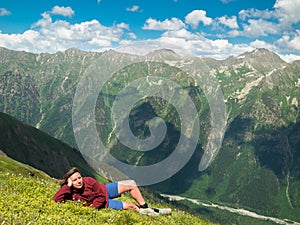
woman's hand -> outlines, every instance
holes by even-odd
[[[67,185],[70,187],[72,187],[73,183],[71,179],[69,177],[68,180],[66,181],[68,181]]]

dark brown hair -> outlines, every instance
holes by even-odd
[[[58,182],[61,186],[68,183],[68,178],[73,175],[73,174],[77,172],[81,173],[77,167],[73,167],[67,171],[61,180],[58,180]]]

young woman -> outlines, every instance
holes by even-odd
[[[127,180],[105,184],[101,184],[97,182],[94,178],[90,177],[82,177],[80,172],[75,166],[69,170],[59,182],[61,184],[61,188],[57,191],[53,198],[57,202],[64,202],[68,200],[78,200],[84,202],[86,206],[91,206],[98,209],[103,208],[111,208],[116,210],[127,209],[133,209],[142,214],[154,215],[159,213],[164,214],[170,214],[172,210],[168,209],[153,209],[149,208],[142,195],[134,180]],[[124,192],[129,192],[131,196],[139,205],[129,202],[125,202],[118,200],[113,199],[121,196]]]

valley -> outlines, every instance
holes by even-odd
[[[209,208],[216,208],[218,209],[227,211],[232,213],[250,217],[266,221],[271,221],[277,224],[292,225],[299,225],[300,223],[300,222],[293,221],[288,219],[281,219],[273,217],[258,214],[254,212],[245,209],[239,208],[234,208],[222,205],[220,205],[213,203],[205,203],[195,199],[192,199],[184,197],[171,195],[162,194],[160,195],[166,198],[167,198],[172,201],[179,201],[186,200],[191,202],[194,204],[203,206]]]

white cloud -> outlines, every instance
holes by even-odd
[[[130,9],[129,7],[125,9],[127,10],[125,11],[136,12],[139,10],[139,6],[138,5],[133,5]]]
[[[123,23],[118,24],[117,27],[123,29],[129,30],[130,28],[129,29],[129,24],[128,24],[121,22]]]
[[[281,17],[281,22],[284,23],[296,23],[300,21],[300,16],[299,12],[300,6],[300,0],[277,0],[275,4],[274,3],[274,7]]]
[[[267,36],[270,34],[277,34],[278,32],[278,28],[277,24],[261,19],[257,20],[251,19],[249,19],[248,24],[244,24],[243,27],[243,31],[240,31],[239,34],[248,37],[252,37],[254,38],[262,36]]]
[[[277,16],[276,12],[268,10],[261,10],[250,8],[252,9],[242,10],[238,13],[239,17],[241,20],[245,20],[249,18],[254,18],[267,19],[276,18]]]
[[[185,29],[181,29],[181,30],[165,32],[159,40],[160,45],[174,50],[179,54],[191,56],[196,56],[194,55],[209,57],[217,59],[224,59],[232,55],[236,55],[240,54],[244,52],[254,50],[251,46],[244,44],[238,44],[234,45],[225,39],[221,39],[211,40],[199,33],[193,33]]]
[[[159,38],[142,41],[126,42],[126,45],[120,45],[117,50],[130,53],[137,54],[145,54],[151,51],[164,48],[171,49],[178,54],[185,56],[200,56],[209,57],[217,59],[224,59],[232,55],[236,55],[240,54],[244,52],[253,50],[253,48],[245,44],[239,44],[235,45],[224,39],[211,40],[206,38],[200,33],[193,33],[185,29],[179,29],[181,30],[167,31]]]
[[[232,30],[230,31],[226,34],[230,37],[236,37],[242,35],[240,34],[241,32],[237,30]]]
[[[11,12],[4,8],[0,8],[0,16],[6,16],[11,15]]]
[[[235,1],[233,0],[222,0],[220,1],[224,4],[226,4],[230,2]]]
[[[51,16],[47,13],[43,13],[42,15],[42,19],[39,20],[39,21],[32,25],[32,27],[43,27],[47,26],[47,25],[52,23],[52,20]]]
[[[33,52],[53,52],[62,51],[72,47],[76,47],[80,49],[94,51],[103,51],[104,49],[113,48],[114,45],[118,46],[117,50],[138,54],[144,54],[155,49],[168,48],[173,50],[179,54],[190,56],[204,56],[219,59],[224,59],[231,55],[236,55],[254,49],[250,46],[245,44],[231,44],[228,40],[224,39],[211,40],[207,38],[200,33],[189,31],[181,20],[174,18],[167,20],[161,22],[153,19],[148,21],[144,26],[148,29],[152,29],[165,30],[161,37],[156,39],[142,41],[136,40],[136,36],[133,32],[123,33],[130,28],[128,24],[122,23],[109,27],[104,26],[97,20],[88,21],[76,24],[70,24],[69,22],[60,20],[54,22],[49,13],[43,13],[42,18],[33,25],[32,29],[18,35],[0,34],[0,46],[16,50],[23,50]]]
[[[40,50],[41,45],[42,45],[44,49],[48,49],[51,45],[51,42],[48,41],[41,38],[39,33],[37,31],[29,30],[27,31],[26,31],[22,34],[0,34],[0,45],[10,49],[19,50],[23,50],[33,52],[33,49],[38,49]]]
[[[228,35],[232,37],[242,36],[251,38],[255,38],[264,37],[265,40],[269,39],[269,43],[256,40],[248,45],[255,47],[263,47],[267,48],[276,52],[284,52],[287,56],[287,52],[291,53],[287,58],[295,58],[292,52],[297,54],[300,50],[300,34],[299,30],[300,16],[299,12],[300,6],[300,0],[276,0],[272,10],[263,10],[253,9],[241,10],[239,13],[239,18],[242,22],[241,23],[242,30],[237,29],[228,32]]]
[[[87,21],[75,24],[72,24],[65,20],[52,20],[52,15],[62,15],[68,17],[73,17],[74,11],[69,7],[63,7],[55,6],[52,10],[42,14],[42,18],[38,21],[28,30],[21,34],[2,34],[0,31],[0,46],[6,47],[10,49],[34,52],[53,52],[62,51],[72,47],[76,47],[83,50],[94,51],[101,51],[118,46],[117,50],[121,50],[127,52],[144,54],[155,49],[168,48],[182,55],[211,57],[217,59],[222,59],[261,47],[267,48],[275,52],[284,52],[283,58],[291,60],[297,58],[296,55],[300,50],[300,31],[293,27],[293,23],[298,20],[294,10],[290,6],[288,0],[277,0],[273,10],[260,10],[252,9],[240,11],[238,17],[234,15],[230,16],[226,15],[220,17],[212,18],[207,17],[205,11],[201,10],[194,10],[187,14],[184,21],[174,17],[160,21],[153,18],[147,19],[142,28],[146,30],[158,30],[162,33],[159,38],[146,40],[142,41],[138,40],[136,34],[130,31],[130,25],[123,22],[109,26],[105,26],[96,20]],[[211,26],[213,32],[205,34],[194,30],[198,27],[201,22],[205,26]],[[243,43],[243,38],[239,38],[240,44],[234,44],[224,38],[229,36],[232,37],[247,37]],[[133,11],[140,9],[132,7],[127,9]],[[224,28],[230,28],[229,32],[226,33]],[[266,42],[272,36],[272,42]],[[295,0],[297,8],[297,5],[300,0]],[[250,43],[246,41],[254,40]],[[259,39],[263,36],[263,40]]]
[[[265,48],[270,50],[271,51],[276,51],[278,50],[274,45],[261,40],[256,39],[256,40],[250,43],[249,45],[254,48]]]
[[[226,16],[222,16],[222,17],[217,18],[218,22],[232,29],[236,29],[240,27],[239,26],[237,22],[237,17],[235,16],[230,17]]]
[[[181,20],[176,18],[172,18],[171,20],[167,19],[161,22],[151,18],[147,19],[143,27],[143,29],[148,30],[177,30],[182,28],[186,26],[185,25]]]
[[[268,43],[264,41],[258,40],[256,40],[250,43],[250,45],[251,47],[256,48],[265,48],[276,53],[277,54],[285,61],[288,62],[292,62],[296,60],[300,60],[300,55],[290,54],[280,54],[280,50],[276,45]],[[299,40],[298,39],[298,48],[300,44]]]
[[[127,36],[131,39],[137,39],[137,37],[134,33],[130,32],[126,34],[128,35]]]
[[[96,46],[107,47],[111,47],[111,42],[110,40],[106,40],[102,38],[101,39],[97,38],[93,38],[89,41],[87,42],[92,46]]]
[[[258,18],[262,20],[269,20],[278,21],[278,30],[286,29],[291,27],[291,25],[300,22],[300,16],[299,12],[300,6],[300,0],[277,0],[273,6],[274,10],[263,10],[253,9],[241,10],[239,13],[239,17],[242,21],[243,20]]]
[[[293,36],[289,35],[285,35],[280,38],[277,42],[280,46],[283,46],[289,50],[298,51],[300,51],[300,30],[296,30],[295,34]]]
[[[300,60],[300,56],[299,55],[291,54],[278,54],[284,61],[288,62],[292,62],[296,60]]]
[[[192,40],[203,39],[204,37],[199,34],[195,34],[185,29],[179,29],[181,30],[172,31],[168,31],[163,34],[162,37],[169,37],[181,39]]]
[[[194,10],[185,17],[185,22],[190,25],[195,29],[197,28],[200,22],[201,22],[205,25],[209,25],[212,24],[213,21],[212,18],[207,17],[206,15],[206,11],[200,10]]]
[[[124,33],[124,29],[128,28],[125,23],[118,24],[111,27],[104,26],[96,20],[89,21],[76,24],[71,24],[66,21],[60,20],[53,22],[50,15],[47,13],[43,13],[42,18],[32,26],[32,29],[28,30],[22,34],[0,34],[0,46],[1,46],[16,50],[24,50],[32,52],[55,52],[64,50],[72,47],[76,47],[85,50],[98,50],[104,48],[113,46],[113,43],[118,43]]]
[[[66,16],[64,17],[69,17],[71,18],[73,16],[75,12],[73,11],[71,7],[66,7],[54,6],[51,11],[50,14],[57,15]]]

